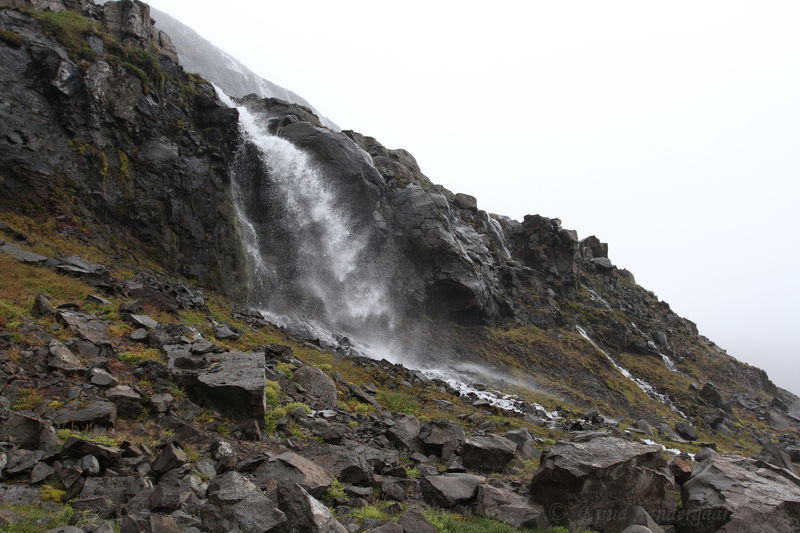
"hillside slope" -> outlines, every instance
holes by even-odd
[[[618,531],[633,524],[689,531],[743,531],[759,517],[778,531],[792,531],[800,522],[800,485],[793,464],[799,457],[797,398],[775,387],[764,372],[730,357],[608,259],[608,244],[561,227],[560,221],[531,214],[519,222],[480,210],[477,199],[434,185],[407,151],[388,149],[370,136],[327,128],[307,107],[253,94],[234,101],[180,66],[170,37],[154,28],[147,5],[136,1],[110,2],[17,0],[0,10],[0,354],[0,497],[6,522],[32,526],[44,508],[53,526],[71,522],[86,531],[107,531],[113,522],[126,531],[344,531],[431,531],[506,531],[543,526]],[[642,525],[634,503],[650,513]]]

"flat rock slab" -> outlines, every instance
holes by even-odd
[[[259,485],[264,486],[272,479],[280,484],[278,485],[296,483],[313,496],[322,497],[325,492],[334,480],[333,475],[321,466],[293,452],[286,452],[271,458],[268,462],[261,465],[253,474],[256,481]]]
[[[90,425],[98,425],[109,426],[114,424],[117,412],[116,407],[113,403],[105,401],[94,401],[83,407],[79,402],[74,402],[61,409],[57,409],[54,414],[53,419],[54,424],[62,427],[74,425],[83,427]]]
[[[93,315],[76,311],[57,310],[56,313],[58,320],[79,337],[93,343],[102,343],[110,341],[108,326],[107,322]]]
[[[122,457],[122,449],[87,440],[77,437],[71,436],[65,442],[61,451],[61,454],[67,457],[77,458],[89,455],[96,457],[102,466],[106,467],[112,465]]]
[[[49,259],[45,256],[27,251],[12,243],[6,243],[0,246],[0,251],[12,257],[20,262],[30,264],[42,264]]]
[[[130,316],[130,321],[135,327],[150,330],[154,329],[158,326],[158,322],[149,316],[148,315],[134,314]]]
[[[767,531],[800,531],[800,480],[787,470],[756,459],[716,455],[695,466],[690,479],[682,486],[682,497],[685,520],[682,525],[693,532],[702,533],[719,531],[724,532],[751,533]]]
[[[420,483],[420,489],[424,499],[430,504],[448,508],[461,504],[465,504],[475,499],[479,486],[486,481],[484,477],[465,473],[451,473],[437,476],[425,476]]]
[[[465,440],[461,456],[463,465],[470,470],[478,470],[484,472],[500,472],[514,458],[517,447],[516,443],[504,437],[493,434],[482,436],[471,436]]]
[[[189,369],[177,370],[173,369],[173,373],[180,382],[188,387],[188,392],[195,402],[212,407],[238,419],[257,419],[261,425],[266,410],[265,397],[266,380],[263,355],[259,353],[228,352],[218,355],[219,361],[202,369]]]
[[[559,442],[543,453],[540,467],[534,474],[530,488],[531,498],[550,512],[549,518],[553,525],[567,526],[572,530],[592,529],[601,531],[606,529],[610,519],[623,512],[631,505],[641,505],[653,518],[662,517],[672,519],[676,511],[675,491],[676,487],[674,479],[661,455],[661,447],[657,445],[645,445],[610,436],[590,436],[583,442]],[[586,509],[603,509],[605,513],[587,513]]]
[[[47,364],[48,368],[69,372],[80,372],[86,370],[78,357],[66,346],[61,342],[57,340],[52,340],[48,347],[49,356],[48,354]]]
[[[58,258],[57,270],[82,277],[97,278],[106,278],[110,276],[108,269],[101,265],[90,262],[82,258],[75,256]]]

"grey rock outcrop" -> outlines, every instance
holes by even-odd
[[[800,527],[800,480],[786,470],[761,461],[739,457],[726,457],[717,455],[710,458],[695,467],[689,480],[683,484],[681,492],[685,516],[680,525],[680,531],[697,533],[730,532],[797,531]]]
[[[573,442],[557,443],[543,453],[540,467],[533,476],[530,488],[531,498],[548,510],[550,521],[555,525],[567,525],[571,528],[581,529],[586,528],[603,530],[614,515],[611,511],[622,512],[631,504],[641,505],[652,517],[674,517],[676,508],[674,495],[676,488],[674,479],[661,455],[661,447],[640,444],[613,437],[599,437],[583,442]],[[592,509],[601,509],[609,512],[599,513],[586,512]]]

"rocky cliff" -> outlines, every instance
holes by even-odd
[[[255,94],[232,100],[180,65],[171,38],[154,26],[147,4],[128,0],[97,5],[85,0],[14,0],[0,8],[0,378],[0,531],[71,525],[85,531],[234,531],[509,531],[538,527],[624,531],[796,531],[800,525],[798,398],[774,386],[764,372],[732,358],[609,259],[609,246],[595,237],[581,238],[556,220],[530,214],[520,221],[482,211],[476,198],[433,184],[406,150],[390,149],[360,132],[331,130],[306,106]]]

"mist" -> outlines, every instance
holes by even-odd
[[[800,257],[800,213],[795,204],[800,195],[800,35],[796,30],[800,6],[793,2],[673,2],[661,5],[626,2],[548,4],[437,2],[404,2],[400,8],[373,2],[292,2],[256,4],[234,0],[223,5],[206,0],[153,0],[152,5],[181,20],[265,78],[297,92],[343,128],[374,136],[386,146],[409,149],[431,180],[478,198],[479,208],[518,219],[531,212],[559,218],[583,237],[593,234],[609,244],[611,261],[633,272],[639,284],[653,291],[734,357],[765,369],[776,384],[800,394],[799,352],[792,332],[800,316],[800,281],[793,273]]]

